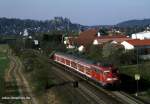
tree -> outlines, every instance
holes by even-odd
[[[134,50],[130,50],[123,52],[123,53],[121,57],[121,63],[124,64],[136,64],[137,55]]]
[[[87,52],[87,57],[93,60],[97,61],[101,61],[102,59],[102,50],[101,46],[97,45],[91,45],[91,46],[88,53]]]
[[[121,62],[121,57],[124,51],[124,49],[121,45],[108,43],[104,45],[102,54],[104,59],[104,61],[109,62],[107,63],[111,63],[118,66]]]
[[[99,30],[100,34],[103,35],[108,35],[109,33],[108,34],[108,29],[107,28],[103,28]]]

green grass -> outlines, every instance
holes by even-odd
[[[0,97],[4,92],[4,80],[5,68],[6,70],[9,65],[9,60],[7,56],[7,52],[8,46],[6,45],[0,45]]]
[[[9,59],[7,55],[7,50],[9,49],[8,45],[0,45],[0,97],[3,96],[8,96],[6,95],[5,94],[5,82],[4,78],[5,74],[5,71],[8,69],[10,60]],[[13,80],[13,86],[12,86],[14,90],[13,95],[10,95],[15,97],[21,95],[19,93],[17,84],[15,78],[11,79]],[[21,100],[17,100],[13,101],[12,99],[12,101],[8,100],[10,101],[4,100],[5,103],[11,102],[17,104],[21,104]]]
[[[138,73],[139,75],[140,73],[141,79],[140,78],[141,82],[145,82],[141,85],[144,86],[145,85],[150,86],[150,61],[146,61],[148,62],[143,62],[142,64],[138,65],[138,68],[137,65],[135,65],[121,66],[119,69],[120,73],[123,74],[130,76],[133,78],[134,78],[134,75]],[[150,87],[146,88],[144,91],[144,92],[148,93],[142,96],[150,97]]]
[[[135,74],[139,72],[136,65],[131,65],[127,66],[121,66],[119,69],[120,73],[123,74],[133,77],[134,77]]]
[[[129,76],[134,77],[135,74],[140,74],[143,79],[149,81],[150,81],[150,62],[145,62],[141,64],[140,63],[137,67],[137,65],[133,65],[121,66],[119,69],[120,73],[125,74]]]

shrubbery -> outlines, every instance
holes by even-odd
[[[21,56],[20,56],[24,65],[25,69],[24,67],[24,73],[25,71],[28,75],[29,73],[29,78],[31,78],[31,80],[30,80],[32,83],[34,87],[36,92],[40,92],[44,91],[46,87],[50,84],[52,83],[49,83],[50,77],[49,79],[51,67],[50,66],[48,63],[47,59],[44,59],[44,57],[41,57],[40,54],[38,54],[31,50],[27,50],[23,52],[22,52]]]
[[[137,59],[137,56],[134,50],[125,51],[123,47],[120,45],[113,44],[107,43],[102,46],[94,46],[92,45],[87,53],[85,53],[85,55],[87,58],[92,60],[104,62],[111,63],[118,66],[123,65],[135,64]]]

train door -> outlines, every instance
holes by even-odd
[[[99,80],[103,82],[103,74],[102,70],[99,70]]]
[[[100,73],[99,75],[100,71],[96,68],[92,68],[92,78],[98,81],[100,81]]]
[[[108,71],[104,71],[103,74],[103,78],[106,83],[107,81],[107,80],[112,78],[112,75],[110,70],[106,70]]]
[[[100,81],[100,71],[97,69],[95,70],[96,74],[96,80]]]

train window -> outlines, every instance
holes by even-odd
[[[94,70],[98,73],[100,72],[98,69]]]
[[[78,66],[79,70],[83,72],[84,70],[84,66],[80,64],[78,64]]]
[[[77,64],[75,62],[71,61],[71,65],[72,67],[77,69]]]
[[[100,73],[100,70],[96,68],[94,68],[94,71],[98,73]]]
[[[96,72],[96,73],[100,73],[100,70],[98,68],[92,67],[90,68]]]
[[[108,75],[110,72],[111,71],[104,71],[104,75]]]
[[[89,74],[90,74],[91,70],[87,67],[85,67],[86,73]]]
[[[70,60],[67,60],[66,58],[66,64],[69,65],[70,65]]]

